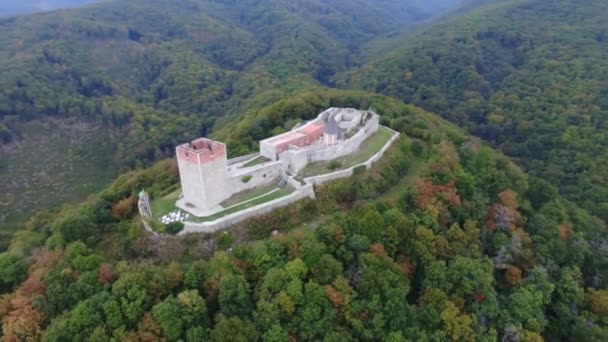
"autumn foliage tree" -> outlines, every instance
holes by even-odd
[[[3,340],[8,342],[29,341],[39,341],[42,334],[42,328],[43,316],[40,312],[33,308],[28,299],[24,297],[17,297],[11,301],[11,311],[3,318],[2,323]]]
[[[520,219],[520,215],[518,209],[517,195],[509,189],[498,194],[499,202],[494,204],[489,210],[486,217],[486,226],[491,230],[509,231],[515,229]]]
[[[123,219],[130,216],[137,210],[137,206],[138,198],[135,194],[133,194],[126,198],[121,200],[113,205],[112,204],[111,210],[111,214],[114,219],[117,220]]]

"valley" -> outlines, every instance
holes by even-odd
[[[0,151],[0,191],[3,200],[0,204],[0,248],[5,249],[8,245],[12,233],[19,229],[26,220],[40,210],[55,208],[62,203],[76,203],[85,199],[91,194],[99,191],[117,176],[119,169],[114,159],[113,147],[107,143],[108,133],[93,125],[83,124],[72,124],[60,121],[52,121],[38,122],[34,121],[24,124],[21,128],[22,135],[18,142],[5,146]]]

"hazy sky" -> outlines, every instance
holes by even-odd
[[[103,1],[104,0],[0,0],[0,17],[4,16],[31,13],[52,10],[56,9],[74,7],[86,4]],[[423,1],[435,7],[439,11],[443,11],[456,4],[461,3],[468,0],[409,0],[410,2]],[[373,2],[377,0],[369,0]]]
[[[4,16],[29,13],[52,10],[62,8],[73,7],[99,1],[101,0],[0,0],[0,16]]]

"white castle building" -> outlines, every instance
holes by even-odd
[[[248,156],[228,160],[226,147],[223,143],[203,138],[178,146],[176,152],[183,194],[176,204],[179,208],[199,217],[209,216],[223,210],[221,203],[238,193],[275,182],[279,184],[286,181],[286,178],[296,175],[310,163],[320,161],[329,161],[355,152],[363,141],[379,129],[379,116],[371,110],[367,111],[343,108],[330,108],[322,113],[315,119],[288,132],[261,141],[259,156]],[[264,158],[262,162],[251,162],[258,158]]]

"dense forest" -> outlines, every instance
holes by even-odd
[[[608,341],[608,209],[607,148],[607,2],[598,0],[434,0],[430,1],[366,0],[111,0],[77,9],[0,19],[0,245],[7,248],[0,255],[0,340],[15,341]],[[257,140],[286,131],[330,107],[374,108],[384,124],[403,134],[371,170],[357,169],[353,177],[316,188],[317,200],[307,199],[214,234],[152,236],[143,229],[137,211],[137,194],[144,188],[154,199],[180,182],[175,160],[171,158],[175,144],[204,134],[225,142],[233,157],[257,150]],[[437,20],[438,15],[464,2],[458,10]]]
[[[340,87],[356,87],[393,96],[436,113],[494,144],[523,165],[534,175],[548,180],[559,187],[563,195],[608,220],[608,133],[608,37],[608,2],[601,0],[511,0],[493,2],[455,15],[397,43],[393,49],[363,67],[340,76],[335,80]]]
[[[210,133],[213,129],[241,119],[243,112],[274,102],[284,95],[317,88],[328,82],[332,75],[355,64],[361,46],[376,37],[406,30],[413,25],[428,19],[457,0],[411,1],[381,0],[284,1],[270,0],[218,1],[204,0],[143,0],[123,1],[113,0],[71,10],[0,19],[0,210],[0,223],[14,231],[34,209],[44,209],[54,203],[84,198],[115,176],[118,171],[150,164],[155,160],[171,156],[176,143]],[[104,177],[94,177],[91,170],[72,169],[81,164],[94,165]],[[33,150],[42,157],[53,172],[31,161]],[[68,145],[56,133],[75,137]],[[39,148],[27,146],[33,140],[37,141]],[[24,172],[36,179],[21,179]],[[88,186],[75,187],[76,179]],[[31,127],[42,120],[44,128]]]
[[[326,82],[335,72],[344,70],[354,63],[353,56],[360,45],[377,35],[400,29],[403,22],[423,20],[432,15],[414,5],[408,6],[389,0],[372,4],[366,1],[308,1],[283,3],[272,0],[231,2],[157,0],[153,1],[108,2],[72,11],[66,11],[0,20],[1,46],[0,138],[5,142],[18,138],[19,130],[13,126],[15,122],[50,117],[92,119],[120,128],[127,126],[125,134],[147,148],[142,151],[125,150],[123,159],[152,157],[155,148],[163,149],[176,139],[183,139],[185,134],[204,134],[218,118],[234,111],[241,103],[265,92],[284,93]],[[160,128],[169,127],[154,135],[145,128],[150,125]],[[188,125],[194,126],[188,133],[176,134]]]
[[[509,159],[431,114],[389,98],[358,92],[323,91],[288,97],[263,109],[263,118],[302,119],[317,112],[299,111],[297,104],[304,102],[317,109],[327,105],[373,107],[384,113],[384,122],[404,134],[379,163],[351,180],[338,181],[320,189],[317,201],[306,200],[212,236],[197,235],[160,239],[144,234],[136,218],[133,198],[143,185],[153,193],[178,180],[173,160],[159,162],[152,168],[128,173],[88,202],[51,214],[38,214],[14,240],[8,252],[0,254],[0,315],[3,337],[8,340],[77,341],[155,341],[217,341],[360,340],[393,341],[497,340],[514,341],[564,340],[595,341],[608,339],[607,237],[606,224],[559,196],[556,189],[543,180],[526,176]]]

